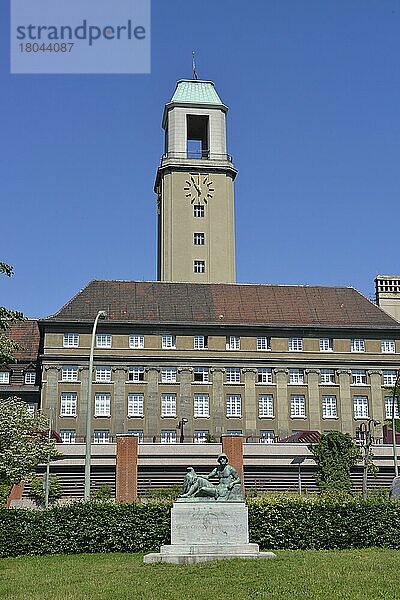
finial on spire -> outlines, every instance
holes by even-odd
[[[198,80],[198,75],[196,70],[195,55],[195,51],[192,51],[192,64],[193,78],[194,80]]]

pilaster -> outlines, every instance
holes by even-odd
[[[159,367],[148,367],[146,369],[148,381],[147,393],[147,397],[145,400],[144,415],[145,413],[144,426],[144,437],[150,437],[155,436],[159,434],[160,428],[159,426],[161,409],[158,394],[159,377],[160,369]]]
[[[320,369],[306,369],[307,378],[308,382],[308,393],[309,415],[309,424],[310,430],[321,431],[321,407],[319,391],[319,381]]]
[[[178,368],[178,372],[180,376],[180,391],[178,415],[179,419],[186,418],[187,420],[184,431],[186,436],[191,437],[193,436],[193,403],[191,389],[193,368],[187,366]]]
[[[252,436],[256,435],[257,426],[258,404],[256,394],[256,388],[255,384],[256,382],[257,368],[244,368],[242,371],[244,378],[245,389],[242,409],[243,411],[243,418],[244,432],[245,436]]]
[[[352,435],[354,434],[353,427],[353,401],[352,403],[350,384],[351,370],[338,370],[337,372],[339,379],[339,395],[341,426],[342,433],[348,433]]]
[[[274,372],[276,379],[276,404],[277,426],[277,435],[282,438],[290,435],[289,406],[287,389],[288,369],[284,368],[275,368]]]
[[[212,412],[215,434],[216,436],[220,436],[222,434],[225,417],[225,405],[224,382],[224,377],[225,369],[217,367],[211,369],[213,385]]]
[[[112,417],[111,424],[112,430],[112,434],[126,433],[127,403],[125,388],[126,378],[127,380],[128,368],[121,366],[112,367],[114,386],[114,391],[113,406],[111,411]]]
[[[382,371],[378,370],[368,370],[367,372],[370,378],[370,387],[371,391],[370,406],[370,418],[380,422],[380,425],[375,425],[375,436],[379,438],[383,437],[382,424],[385,420],[384,405],[382,395]]]

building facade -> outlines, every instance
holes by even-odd
[[[107,443],[120,433],[136,435],[142,440],[172,443],[179,441],[178,423],[185,419],[184,433],[186,441],[202,442],[224,434],[242,435],[252,441],[273,442],[302,430],[343,431],[355,436],[360,423],[372,418],[382,423],[391,417],[390,389],[395,381],[400,349],[400,330],[397,322],[352,288],[267,285],[168,283],[160,282],[92,281],[55,315],[39,322],[43,340],[42,365],[42,407],[56,415],[56,427],[64,442],[82,441],[85,436],[89,355],[92,324],[99,309],[107,311],[107,319],[98,323],[93,380],[93,435],[95,443]],[[375,435],[381,437],[382,425],[378,425]]]
[[[171,101],[165,105],[163,124],[165,135],[165,148],[156,177],[155,186],[158,208],[158,280],[192,282],[235,282],[234,195],[234,180],[237,172],[227,151],[226,134],[226,115],[228,108],[220,99],[212,81],[183,80],[178,82]]]
[[[0,398],[17,397],[26,402],[28,410],[33,415],[40,405],[40,366],[38,358],[39,354],[40,337],[37,319],[28,319],[14,324],[7,331],[7,335],[14,341],[18,343],[20,348],[14,354],[16,362],[9,365],[2,366],[0,369]]]

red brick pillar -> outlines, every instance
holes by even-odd
[[[244,479],[243,456],[243,436],[234,436],[222,435],[222,451],[228,456],[229,462],[237,471],[242,482],[242,487],[244,491]]]
[[[116,500],[123,502],[134,502],[137,497],[137,484],[138,462],[138,436],[117,436],[116,463]]]
[[[22,481],[18,484],[14,484],[11,489],[8,497],[7,499],[6,506],[8,509],[12,500],[18,500],[22,499],[22,497],[24,489],[24,482]]]

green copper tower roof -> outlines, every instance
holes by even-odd
[[[181,80],[177,82],[175,91],[171,100],[173,102],[199,104],[208,104],[223,105],[223,104],[214,87],[214,83],[211,81],[197,80]]]

